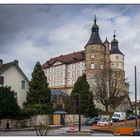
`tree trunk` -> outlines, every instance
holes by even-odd
[[[105,110],[108,114],[109,111],[108,110],[108,105],[105,105]]]

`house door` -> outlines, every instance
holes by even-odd
[[[61,114],[61,125],[64,125],[65,123],[65,115],[63,114]]]

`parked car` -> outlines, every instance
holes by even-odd
[[[87,125],[91,125],[98,122],[100,119],[101,118],[95,117],[93,118],[88,118],[85,123]]]
[[[127,118],[127,120],[135,120],[137,118],[133,115],[129,115]]]
[[[97,122],[97,125],[100,126],[105,126],[110,124],[111,126],[113,123],[113,121],[111,119],[110,122],[108,118],[101,118],[103,119],[99,119],[101,120]]]
[[[133,136],[140,136],[140,131],[134,131],[132,135]]]

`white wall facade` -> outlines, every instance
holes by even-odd
[[[85,61],[81,61],[81,62],[74,63],[67,65],[67,79],[66,77],[67,81],[66,83],[68,83],[65,85],[70,86],[74,86],[74,83],[77,81],[78,77],[83,75],[85,71]]]
[[[23,105],[23,102],[27,101],[26,100],[27,90],[28,92],[29,87],[28,82],[21,73],[17,70],[16,66],[12,65],[14,66],[12,66],[0,75],[4,77],[4,85],[2,86],[10,86],[12,90],[14,90],[17,94],[17,100],[18,104],[22,109]],[[25,82],[25,89],[22,89],[21,86],[21,80],[24,80]]]
[[[53,87],[52,88],[56,87],[60,87],[65,86],[66,82],[65,80],[66,76],[66,65],[61,63],[62,64],[58,63],[58,65],[54,64],[53,66],[48,69],[45,69],[44,71],[47,78],[47,82],[49,83],[49,87]]]
[[[85,61],[83,61],[79,62],[70,64],[63,64],[59,62],[57,62],[51,67],[47,69],[44,69],[45,74],[47,78],[47,82],[49,83],[49,87],[52,88],[70,87],[74,87],[73,86],[76,81],[78,77],[83,75],[85,71]]]
[[[116,69],[120,70],[124,70],[124,56],[120,54],[110,54],[110,58],[111,62],[110,67],[111,65],[111,69],[115,69],[118,70]]]

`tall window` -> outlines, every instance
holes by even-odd
[[[91,69],[94,69],[95,68],[95,64],[93,62],[91,65]]]
[[[3,85],[4,83],[4,77],[2,76],[0,76],[0,85]]]
[[[21,89],[25,89],[25,81],[23,80],[21,80]]]
[[[103,64],[101,64],[101,69],[103,69]]]
[[[91,54],[91,58],[94,58],[95,54]]]

